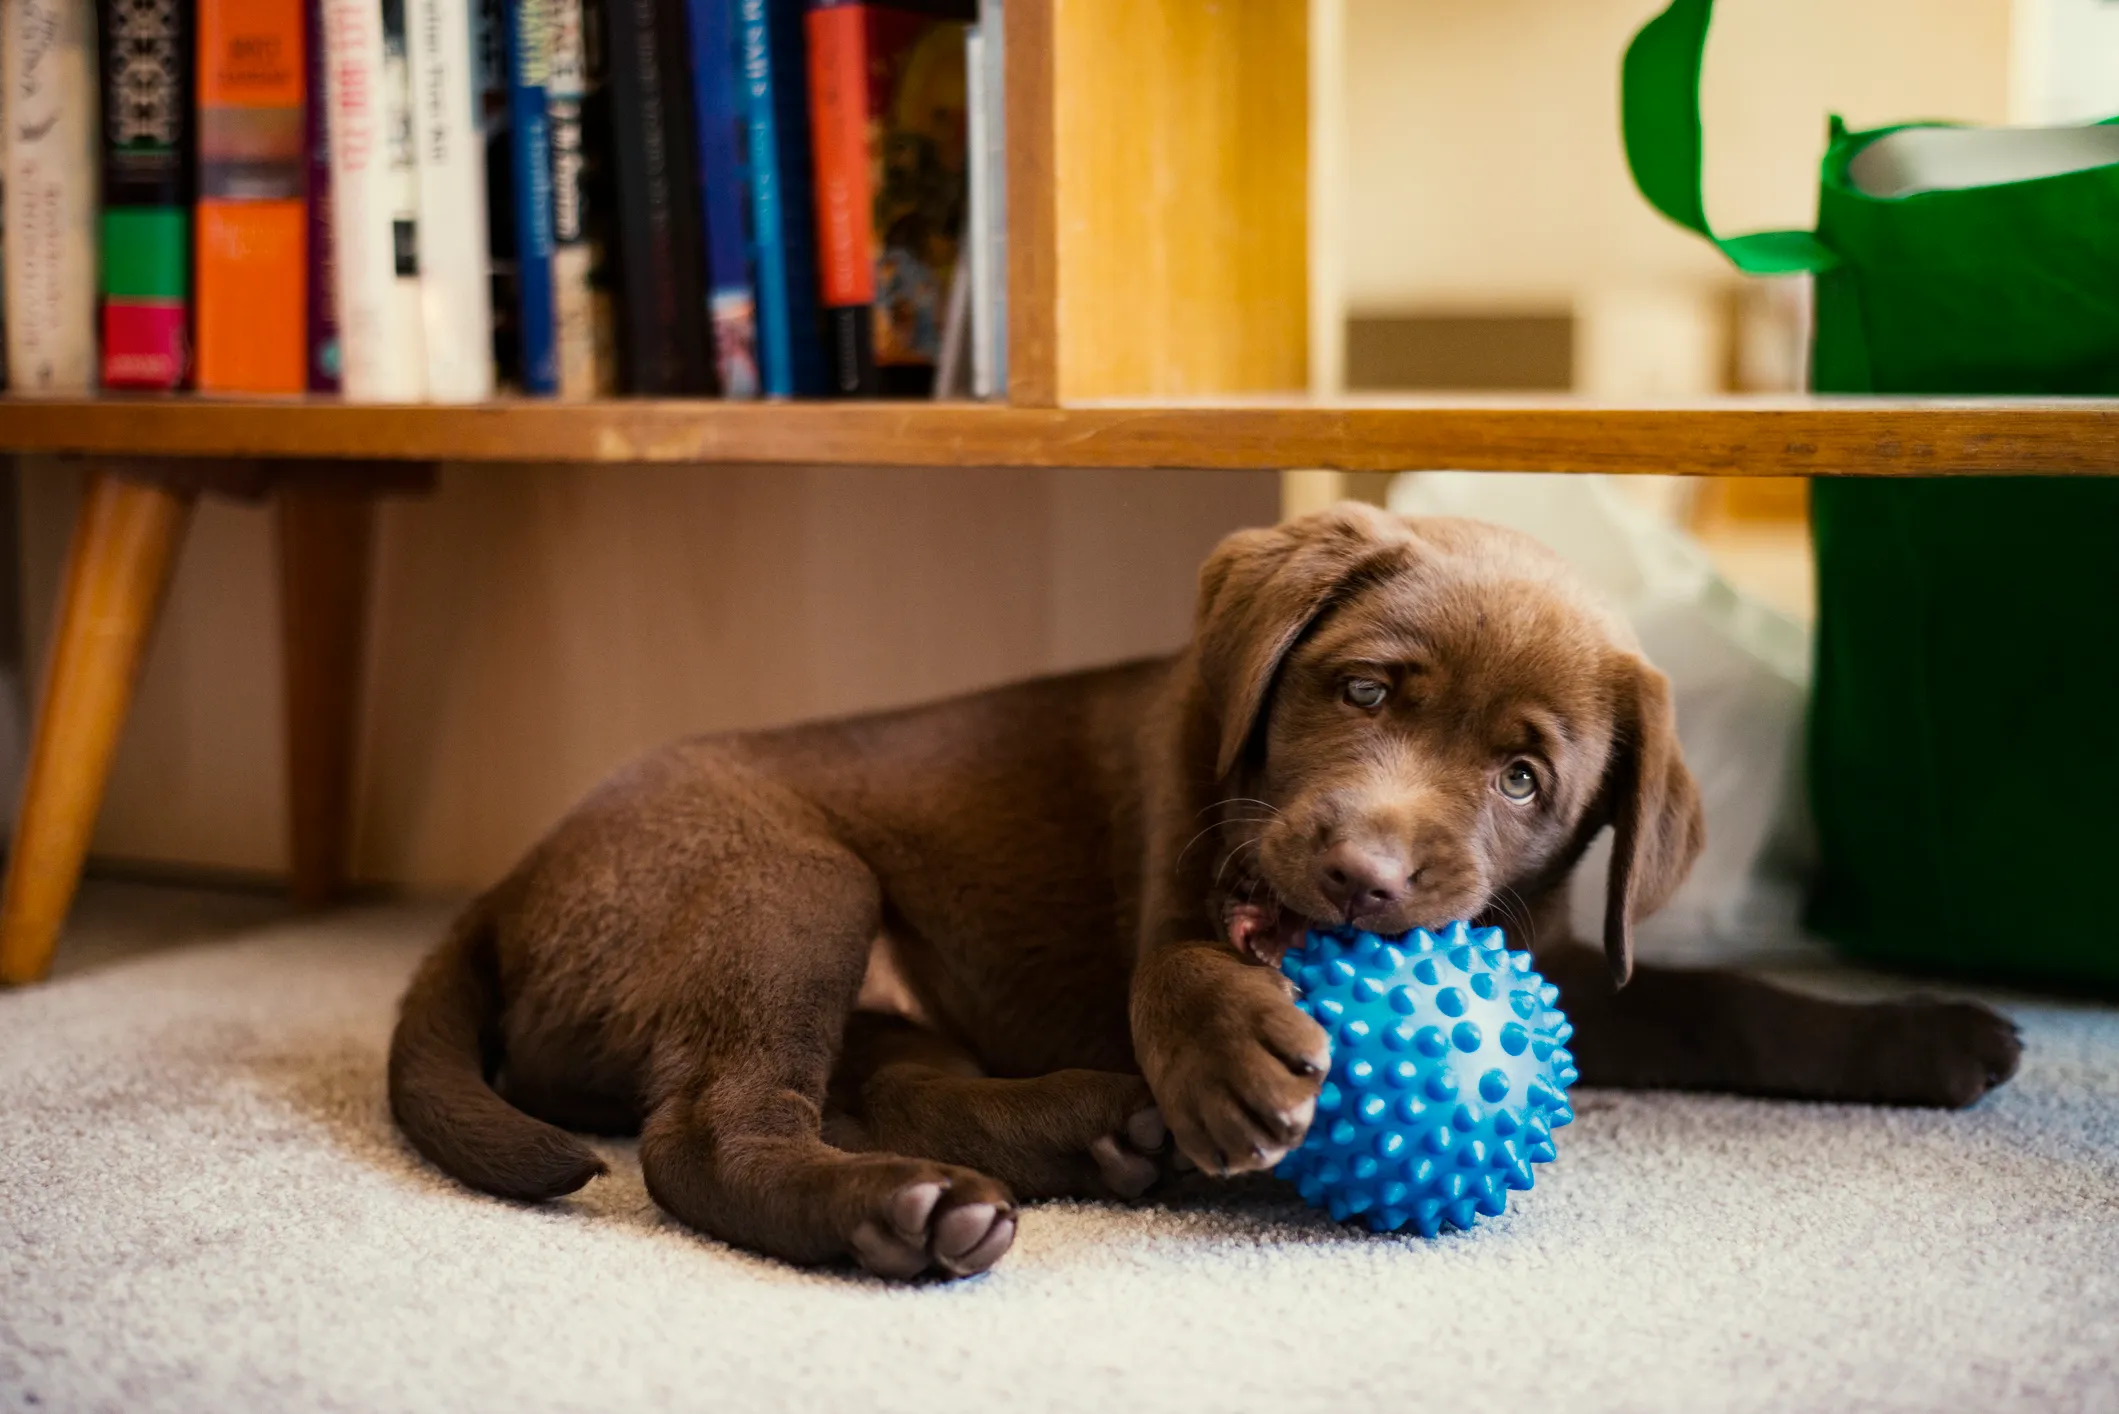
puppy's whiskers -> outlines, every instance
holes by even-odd
[[[1223,875],[1231,863],[1237,860],[1246,848],[1258,848],[1261,844],[1260,837],[1252,836],[1240,840],[1225,854],[1215,872],[1214,887],[1221,887]],[[1246,871],[1238,877],[1255,877],[1250,871]]]
[[[1172,873],[1176,873],[1191,850],[1200,840],[1222,828],[1223,822],[1215,822],[1195,834],[1186,844],[1172,864]]]
[[[1261,799],[1248,797],[1229,797],[1209,803],[1194,815],[1204,814],[1208,811],[1238,805],[1255,805],[1267,811],[1271,817],[1282,814],[1281,808]]]
[[[1231,826],[1269,824],[1280,814],[1279,810],[1266,802],[1240,798],[1235,800],[1216,802],[1205,809],[1212,809],[1237,804],[1254,804],[1263,806],[1272,813],[1264,816],[1254,815],[1231,816],[1212,822],[1189,839],[1172,864],[1172,872],[1176,873],[1191,850],[1200,840],[1220,829]]]
[[[1535,950],[1535,916],[1522,896],[1510,886],[1501,885],[1488,900],[1488,909],[1499,917],[1512,947],[1521,950]]]

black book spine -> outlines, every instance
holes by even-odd
[[[173,0],[157,5],[126,4],[121,0],[99,0],[101,88],[102,200],[105,207],[188,209],[191,201],[190,143],[193,0]]]
[[[657,0],[658,53],[661,63],[671,209],[672,245],[675,255],[678,349],[685,375],[684,392],[713,393],[719,391],[713,359],[706,247],[687,0]]]
[[[621,388],[630,393],[655,396],[702,394],[711,390],[695,155],[691,137],[688,53],[679,0],[604,0],[619,251],[615,276]]]
[[[507,27],[502,8],[512,0],[474,0],[474,87],[485,158],[493,358],[499,381],[519,386],[522,369],[518,290],[519,281],[511,115],[509,111]]]
[[[157,5],[103,0],[98,4],[102,205],[100,228],[101,378],[107,387],[169,389],[184,382],[189,362],[193,27],[193,0],[162,0]]]
[[[825,312],[834,394],[851,397],[874,397],[882,394],[874,356],[873,305],[863,304],[828,307]]]

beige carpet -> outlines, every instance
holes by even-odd
[[[571,1201],[532,1211],[466,1193],[421,1165],[395,1137],[381,1101],[382,1054],[397,989],[443,917],[436,909],[381,909],[146,950],[107,946],[47,987],[0,996],[0,1406],[44,1410],[1083,1410],[1109,1414],[1178,1410],[1588,1410],[2119,1409],[2119,1010],[2010,1001],[2029,1043],[2021,1078],[1969,1114],[1947,1115],[1591,1092],[1536,1189],[1479,1232],[1428,1242],[1338,1230],[1262,1185],[1187,1194],[1156,1208],[1044,1205],[1029,1212],[1014,1251],[985,1279],[916,1289],[782,1267],[705,1241],[663,1219],[645,1197],[629,1147],[609,1145],[615,1173]]]

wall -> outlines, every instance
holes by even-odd
[[[2119,114],[2119,5],[2109,0],[2016,0],[2010,96],[2011,119],[2024,124],[2058,124],[2098,122]]]
[[[1586,289],[1725,280],[1719,255],[1653,214],[1633,189],[1619,144],[1616,75],[1626,41],[1662,5],[1654,0],[1337,0],[1345,5],[1345,188],[1338,236],[1345,300],[1356,312],[1440,308],[1478,312],[1567,310]],[[1926,116],[1998,123],[2008,113],[2010,4],[2002,0],[1724,0],[1717,10],[1704,78],[1707,207],[1723,231],[1810,224],[1827,113],[1837,110],[1858,126]]]
[[[1278,480],[1268,473],[923,470],[448,467],[435,497],[388,504],[380,529],[356,836],[359,875],[431,890],[489,882],[574,799],[621,761],[674,736],[910,702],[1025,675],[1172,649],[1186,634],[1196,565],[1222,533],[1278,516]],[[269,510],[208,502],[195,519],[128,726],[93,847],[100,857],[279,872],[285,855],[277,604]],[[73,471],[30,458],[21,476],[26,610],[33,661],[41,661],[78,484]]]

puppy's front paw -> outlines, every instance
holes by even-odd
[[[1888,1014],[1877,1028],[1874,1061],[1880,1100],[1893,1103],[1954,1108],[1968,1106],[2015,1075],[2022,1052],[2021,1036],[2012,1021],[1980,1002],[1915,997],[1888,1005]]]
[[[1170,1056],[1155,1087],[1164,1117],[1182,1153],[1206,1172],[1225,1176],[1273,1167],[1303,1138],[1313,1116],[1316,1098],[1330,1064],[1329,1040],[1322,1028],[1294,1007],[1275,986],[1228,998],[1220,1013]]]

